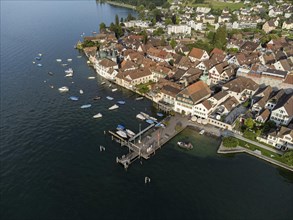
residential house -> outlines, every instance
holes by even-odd
[[[230,97],[223,102],[224,103],[219,104],[215,112],[217,113],[215,114],[222,116],[227,115],[236,107],[240,104],[238,100],[233,96],[230,96]]]
[[[159,62],[167,62],[171,60],[173,58],[171,54],[163,50],[160,50],[153,47],[152,47],[147,50],[147,56],[153,60]]]
[[[247,98],[252,97],[258,89],[259,87],[259,85],[249,78],[246,78],[241,76],[224,84],[222,88],[223,90],[228,92],[230,95],[235,97],[241,103],[247,100]]]
[[[276,29],[278,25],[278,21],[270,20],[266,22],[265,22],[262,28],[265,32],[266,33],[270,33],[271,31]]]
[[[270,110],[272,110],[276,105],[278,101],[285,93],[284,89],[280,89],[280,90],[274,92],[269,99],[266,104],[265,107],[266,108]]]
[[[269,118],[270,114],[270,111],[268,109],[264,109],[261,114],[256,117],[256,121],[261,123],[265,123]]]
[[[199,81],[187,87],[183,90],[178,93],[176,97],[175,106],[175,111],[184,114],[189,115],[187,114],[193,115],[194,113],[194,106],[198,103],[209,97],[211,95],[211,91],[208,86],[208,85],[201,81]]]
[[[228,64],[228,62],[224,62],[216,65],[209,70],[209,79],[210,79],[212,84],[217,84],[221,82],[224,83],[232,79],[235,75],[235,69]]]
[[[282,59],[284,60],[277,61],[277,62],[273,64],[276,70],[287,71],[291,71],[293,66],[292,62],[288,59]]]
[[[116,83],[121,86],[131,90],[134,90],[136,85],[141,84],[147,83],[152,80],[152,75],[151,71],[147,68],[138,68],[140,69],[130,70],[122,72],[121,71],[117,74],[116,79]]]
[[[266,104],[270,97],[272,92],[272,88],[271,86],[267,86],[263,88],[261,88],[259,89],[252,98],[251,104],[252,106],[252,112],[254,112],[258,114],[264,109]]]
[[[270,115],[270,120],[274,121],[277,125],[282,124],[280,125],[285,125],[287,126],[291,121],[293,117],[293,93],[289,94],[285,94],[278,100],[276,105],[275,106],[272,110],[271,117]]]
[[[167,32],[169,35],[174,34],[191,34],[191,27],[186,25],[168,25],[167,28]]]
[[[288,20],[283,22],[282,29],[292,30],[293,28],[293,21],[292,20]]]
[[[212,111],[213,109],[213,107],[210,101],[208,100],[204,100],[204,101],[197,104],[193,107],[194,111],[193,109],[193,115],[198,117],[199,118],[208,119],[208,117]]]
[[[118,71],[112,71],[114,70],[118,70],[118,64],[109,59],[105,58],[101,60],[96,62],[95,65],[96,72],[103,77],[110,80],[115,80],[115,78],[118,73]]]
[[[197,48],[193,48],[190,52],[188,56],[191,61],[191,62],[200,61],[208,60],[209,58],[209,57],[208,53],[204,50]]]
[[[172,69],[169,68],[165,66],[161,65],[157,65],[155,66],[151,68],[150,69],[153,75],[152,74],[152,78],[154,82],[159,82],[157,81],[161,78],[166,78],[168,76],[174,75],[170,73],[173,73]]]
[[[289,128],[285,127],[282,126],[279,131],[274,131],[269,134],[268,135],[267,141],[266,143],[271,145],[277,148],[278,149],[286,150],[288,149],[292,150],[293,148],[293,130]]]
[[[226,99],[230,97],[229,93],[226,91],[221,91],[212,96],[208,99],[211,103],[213,106],[217,106],[221,103],[223,103]]]

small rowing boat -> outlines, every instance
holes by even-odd
[[[127,136],[128,135],[131,139],[131,137],[135,136],[135,133],[132,131],[128,129],[126,129]]]
[[[134,100],[142,100],[144,98],[142,97],[138,97]]]
[[[146,122],[150,124],[154,124],[154,121],[150,119],[147,119]]]
[[[78,101],[80,99],[76,96],[71,96],[68,98],[72,101]]]
[[[83,104],[80,108],[82,109],[89,108],[91,107],[91,104],[86,104],[84,106]]]
[[[102,114],[100,113],[97,114],[92,117],[95,118],[101,118],[102,116]]]
[[[91,76],[92,77],[88,77],[88,79],[95,79],[95,77]]]
[[[98,100],[102,98],[99,96],[97,96],[92,99],[94,100]]]
[[[115,105],[112,106],[108,109],[110,110],[114,110],[119,108],[119,106],[115,104]]]
[[[141,114],[137,114],[136,117],[137,118],[141,120],[145,120],[146,118]]]
[[[193,145],[191,143],[183,142],[177,142],[177,145],[181,148],[190,150],[193,149]]]
[[[117,88],[113,88],[115,89],[112,89],[112,93],[113,92],[117,91]]]
[[[109,100],[113,100],[114,98],[110,96],[105,97]]]
[[[119,136],[123,138],[127,138],[127,135],[125,131],[119,130],[120,131],[116,131],[116,132]]]
[[[61,87],[58,89],[60,92],[68,92],[69,90],[69,88],[65,86]]]
[[[117,101],[118,104],[123,105],[125,104],[125,101]]]
[[[104,80],[102,83],[101,81],[101,85],[104,85],[105,84]]]

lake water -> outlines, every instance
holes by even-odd
[[[114,19],[116,14],[125,18],[131,10],[89,1],[1,1],[1,182],[1,195],[0,199],[1,219],[175,219],[293,219],[293,174],[250,156],[243,154],[228,156],[217,155],[216,151],[220,140],[205,136],[201,136],[195,131],[187,129],[168,143],[148,161],[136,162],[126,171],[116,163],[116,157],[128,152],[112,141],[108,135],[104,135],[104,131],[115,128],[119,123],[123,123],[137,133],[140,123],[134,116],[142,110],[155,116],[156,110],[148,100],[135,101],[136,94],[120,88],[114,94],[107,85],[100,85],[101,79],[89,80],[88,76],[95,76],[95,71],[86,64],[86,58],[72,47],[81,38],[81,34],[91,35],[92,31],[97,31],[101,21],[109,25]],[[175,142],[186,138],[196,146],[192,151],[179,150]],[[125,100],[126,104],[117,110],[110,112],[106,110],[118,100]],[[32,62],[39,52],[43,54],[41,61],[44,67],[38,67]],[[69,67],[74,68],[74,78],[64,78],[64,70]],[[74,60],[65,68],[56,62],[57,58]],[[70,92],[65,94],[60,94],[57,89],[62,86],[69,86]],[[76,95],[80,97],[79,101],[73,102],[68,100],[69,95]],[[144,176],[151,176],[151,184],[144,185]],[[99,112],[103,114],[103,118],[95,120],[91,117]],[[80,109],[81,104],[93,104],[90,109]],[[105,152],[99,152],[99,144],[107,147]],[[96,95],[102,96],[102,100],[96,101],[91,100]],[[106,95],[114,96],[114,101],[105,100]],[[52,71],[54,76],[47,75],[48,71]],[[80,89],[84,91],[83,95],[78,94]],[[142,123],[142,127],[148,126]]]

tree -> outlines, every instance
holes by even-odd
[[[239,142],[236,138],[232,137],[224,137],[223,139],[223,143],[224,147],[230,148],[234,148],[238,146],[239,144]]]
[[[263,134],[268,134],[266,133],[270,132],[270,130],[272,130],[276,128],[276,123],[274,121],[268,120],[270,121],[265,122],[263,126],[262,131]]]
[[[115,25],[118,26],[119,24],[119,18],[117,14],[115,16]]]
[[[102,24],[101,22],[99,27],[100,33],[101,31],[106,29],[106,27],[105,23],[102,22]]]
[[[161,46],[165,46],[166,45],[166,41],[164,36],[163,34],[160,40],[160,44]]]
[[[148,8],[150,9],[148,10],[154,10],[156,7],[154,3],[150,3]]]
[[[173,38],[172,38],[170,42],[170,46],[174,49],[177,43],[176,42]]]
[[[129,13],[126,19],[128,21],[134,20],[136,18],[134,17],[133,17],[131,13]]]
[[[172,24],[172,20],[170,18],[166,18],[168,19],[165,19],[165,25],[171,25]]]
[[[116,32],[115,31],[116,27],[114,23],[112,22],[109,27],[110,31]]]
[[[249,118],[245,120],[244,123],[247,128],[252,129],[254,127],[254,123],[255,123],[253,119],[251,118]]]
[[[143,39],[143,43],[146,44],[148,40],[148,36],[145,30],[145,28],[142,33]]]
[[[167,0],[163,5],[162,7],[165,8],[170,8],[171,5],[170,4]]]
[[[120,18],[120,23],[123,23],[123,17]]]
[[[214,47],[216,47],[220,49],[223,49],[223,51],[226,47],[227,41],[226,37],[227,39],[227,35],[226,26],[224,25],[219,27],[214,35],[213,43]]]
[[[173,24],[176,24],[176,15],[174,15],[176,14],[172,15],[171,19]]]

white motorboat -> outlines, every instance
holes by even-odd
[[[141,112],[139,113],[147,119],[150,117],[149,115],[143,112]]]
[[[70,68],[66,70],[65,71],[66,74],[71,74],[69,73],[73,74],[73,70],[74,69]]]
[[[136,100],[142,100],[144,98],[142,97],[137,97]]]
[[[62,59],[56,59],[57,62],[62,62]]]
[[[108,109],[111,110],[118,109],[119,107],[119,106],[115,104],[115,105],[112,106]]]
[[[119,135],[119,136],[123,138],[127,138],[127,135],[125,131],[119,130],[115,132]]]
[[[137,118],[141,120],[145,120],[146,118],[141,114],[137,114],[136,117]]]
[[[117,91],[117,88],[113,88],[115,89],[112,89],[112,93],[113,92]]]
[[[58,89],[60,92],[68,92],[69,90],[69,88],[65,86],[61,87]]]
[[[100,113],[97,114],[92,117],[95,118],[101,118],[102,116],[102,114]]]
[[[79,92],[81,94],[83,94],[84,93],[82,89],[80,89]]]
[[[91,76],[92,77],[88,77],[88,79],[95,79],[95,77]]]
[[[68,62],[71,62],[73,60],[71,59],[67,59]]]
[[[126,132],[129,137],[131,137],[135,136],[135,133],[132,131],[128,129],[126,129]]]
[[[153,117],[150,117],[148,118],[154,121],[157,121],[157,119]]]
[[[203,135],[205,132],[205,130],[203,129],[198,133],[201,135]]]
[[[73,74],[72,73],[68,73],[64,76],[67,77],[73,77]]]
[[[105,97],[109,100],[113,100],[114,98],[110,96]]]
[[[86,104],[84,105],[83,105],[79,108],[84,109],[92,107],[91,106],[91,104]]]
[[[104,85],[105,84],[104,80],[102,83],[101,81],[101,85]]]

